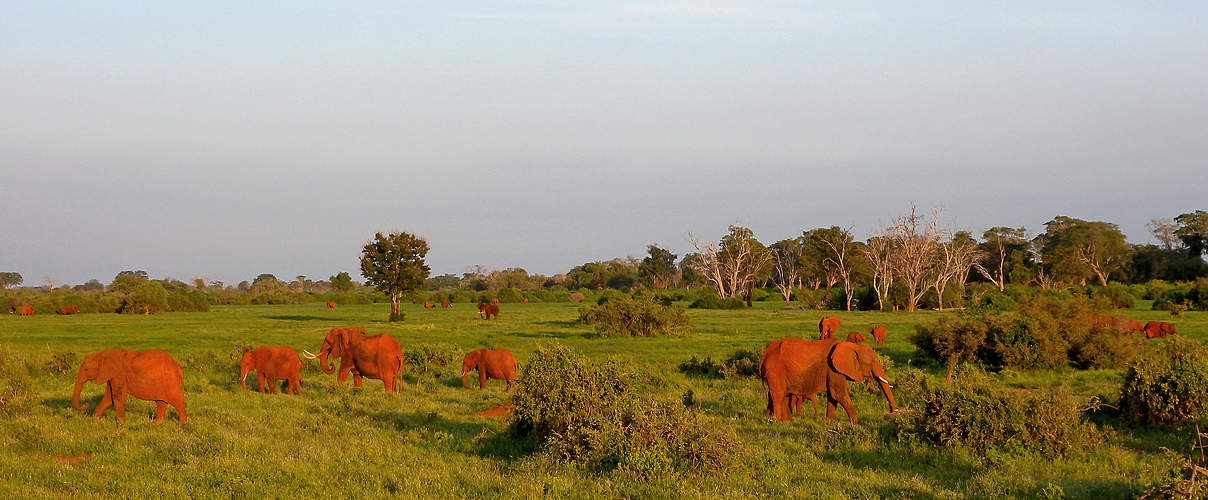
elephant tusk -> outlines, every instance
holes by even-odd
[[[246,381],[246,380],[248,373],[245,373],[241,379],[241,381]]]
[[[308,350],[304,350],[304,356],[308,359],[315,359],[319,357],[314,354],[309,352]]]
[[[875,377],[880,381],[885,384],[890,388],[892,389],[894,386],[891,384],[885,379],[879,376]]]

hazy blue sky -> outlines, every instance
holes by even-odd
[[[852,226],[861,238],[917,202],[921,209],[943,204],[953,226],[978,232],[997,224],[1035,229],[1057,214],[1118,223],[1134,243],[1148,240],[1145,221],[1208,207],[1208,2],[1173,2],[641,2],[205,2],[199,7],[170,6],[171,2],[38,2],[0,4],[0,271],[20,271],[31,285],[50,274],[61,282],[108,281],[122,269],[144,269],[154,277],[207,277],[233,283],[263,272],[320,279],[345,269],[359,280],[359,247],[376,231],[407,230],[429,238],[432,273],[459,273],[472,264],[553,274],[587,261],[640,254],[652,241],[684,253],[687,233],[714,240],[732,223],[746,223],[767,243],[822,225]]]

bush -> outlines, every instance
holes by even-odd
[[[918,411],[904,425],[904,430],[936,446],[964,446],[982,452],[989,448],[1007,451],[1023,448],[1053,458],[1103,442],[1103,435],[1091,424],[1082,422],[1081,413],[1068,388],[1040,389],[1029,391],[999,388],[998,383],[976,370],[961,370],[953,383],[934,383],[924,379],[918,399]]]
[[[19,415],[27,412],[41,401],[36,385],[31,381],[26,363],[8,348],[0,348],[0,416],[8,416]]]
[[[761,356],[761,351],[741,349],[731,354],[725,361],[718,363],[707,357],[702,361],[694,355],[688,360],[679,363],[679,371],[690,376],[721,378],[729,378],[737,376],[758,376],[758,366]]]
[[[715,297],[708,297],[698,299],[692,302],[688,307],[695,309],[723,309],[727,310],[740,309],[745,309],[747,304],[741,299],[733,297],[723,299],[719,299]]]
[[[456,367],[463,356],[462,351],[454,345],[447,343],[436,343],[434,344],[423,344],[413,345],[407,348],[404,353],[404,369],[419,379],[426,376],[437,378],[448,375]]]
[[[614,361],[595,363],[561,345],[539,346],[533,357],[520,371],[512,397],[515,408],[510,425],[513,434],[537,439],[545,443],[546,451],[560,460],[588,468],[619,471],[642,478],[679,472],[709,471],[722,469],[735,462],[740,445],[732,430],[705,422],[699,414],[686,409],[682,404],[645,401],[636,394],[634,384],[637,378],[630,369]]]
[[[585,298],[584,294],[578,292],[574,292],[568,296],[568,300],[572,303],[578,304],[582,302]]]
[[[683,308],[678,306],[664,306],[649,300],[639,300],[615,298],[596,306],[580,306],[580,321],[593,326],[596,332],[603,336],[638,336],[685,335],[691,331],[688,319]]]
[[[1171,426],[1201,419],[1208,415],[1208,351],[1196,341],[1176,336],[1165,340],[1136,359],[1125,373],[1120,395],[1121,412],[1136,423],[1159,426]]]
[[[71,351],[50,351],[50,359],[46,365],[47,371],[56,375],[63,376],[67,376],[77,369],[80,360],[75,352]]]

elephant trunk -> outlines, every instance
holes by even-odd
[[[84,411],[88,408],[86,404],[81,404],[79,401],[80,394],[82,386],[85,382],[89,380],[82,367],[79,374],[78,374],[76,379],[73,393],[72,404],[75,409],[79,411]]]
[[[324,373],[331,374],[335,372],[335,367],[329,364],[328,356],[331,350],[330,348],[326,349],[322,349],[319,354],[320,366]]]
[[[892,391],[892,385],[886,380],[884,372],[878,366],[874,373],[877,381],[880,385],[889,405],[889,413],[893,413],[897,408],[895,400]]]
[[[242,390],[246,391],[246,380],[248,373],[249,375],[250,369],[245,367],[241,369],[241,382],[240,382]]]
[[[466,384],[466,377],[467,375],[470,371],[471,370],[463,366],[463,369],[461,373],[461,378],[463,389],[468,389],[468,386]]]

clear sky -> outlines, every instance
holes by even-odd
[[[684,253],[687,233],[714,240],[732,223],[748,224],[766,244],[823,225],[851,226],[861,238],[917,203],[923,210],[943,204],[953,227],[979,232],[993,225],[1025,226],[1034,232],[1056,214],[1118,223],[1133,242],[1149,241],[1144,222],[1208,207],[1208,3],[1204,2],[643,2],[200,2],[193,8],[166,2],[40,2],[0,3],[0,271],[19,271],[30,285],[52,275],[60,282],[109,281],[121,269],[144,269],[154,277],[207,277],[233,283],[264,273],[322,279],[344,269],[359,279],[359,247],[376,231],[406,230],[429,238],[432,273],[459,273],[474,264],[552,274],[591,260],[643,254],[650,242]]]

